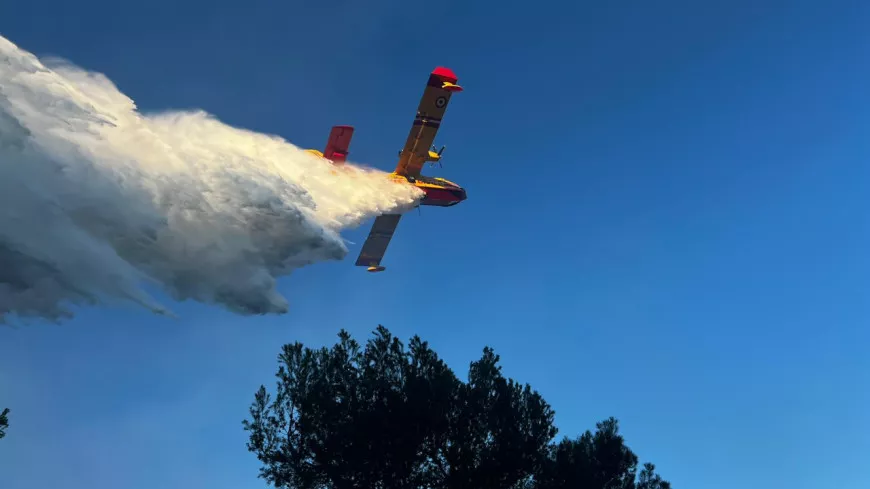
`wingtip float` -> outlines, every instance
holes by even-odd
[[[433,143],[452,94],[463,91],[454,72],[448,68],[436,67],[430,74],[411,129],[403,148],[399,153],[399,160],[395,169],[388,177],[398,182],[408,182],[416,186],[426,194],[419,205],[451,207],[467,199],[466,189],[445,179],[422,176],[421,171],[425,163],[441,162],[444,146],[436,152]],[[376,273],[386,269],[380,264],[401,218],[401,214],[387,214],[377,217],[354,265],[367,267],[367,272]],[[336,165],[342,165],[347,159],[354,128],[347,125],[337,125],[332,128],[324,151],[306,150],[330,161]]]
[[[450,92],[459,92],[464,91],[462,87],[458,85],[458,79],[454,72],[448,68],[442,67],[436,67],[430,75],[430,84],[432,77],[437,78],[437,81],[441,83],[441,88]]]

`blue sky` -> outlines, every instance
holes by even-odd
[[[173,305],[181,320],[155,317],[133,307],[92,308],[63,325],[0,330],[0,403],[13,408],[12,428],[0,445],[0,486],[7,488],[263,488],[240,424],[259,384],[271,385],[280,344],[299,340],[313,346],[332,342],[342,326],[363,340],[380,322],[405,339],[416,333],[431,343],[461,375],[486,344],[501,353],[506,374],[533,385],[555,406],[560,435],[576,435],[610,414],[619,418],[628,442],[644,461],[653,461],[677,489],[865,487],[867,475],[859,470],[870,454],[870,359],[866,356],[870,321],[870,220],[867,213],[870,93],[867,88],[870,4],[854,1],[619,2],[606,4],[539,2],[304,2],[154,1],[135,6],[112,1],[4,3],[0,33],[38,56],[56,55],[107,75],[144,110],[203,108],[230,124],[280,135],[301,146],[321,148],[333,123],[357,126],[351,158],[389,171],[403,142],[429,70],[440,64],[454,69],[466,91],[453,99],[437,142],[448,145],[440,174],[467,187],[470,199],[453,209],[426,209],[403,220],[387,256],[388,273],[373,276],[352,266],[352,259],[306,267],[280,283],[293,308],[287,316],[243,318],[197,304]],[[354,257],[368,225],[348,233]]]

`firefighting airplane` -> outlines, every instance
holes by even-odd
[[[444,147],[436,152],[433,143],[452,94],[463,90],[456,76],[450,69],[438,67],[432,71],[417,110],[416,117],[403,149],[399,153],[399,161],[394,171],[388,177],[399,182],[410,182],[426,194],[419,205],[447,207],[455,205],[466,199],[466,191],[458,185],[442,178],[427,177],[420,174],[424,164],[440,162]],[[355,266],[365,266],[369,272],[380,272],[385,270],[381,263],[402,214],[386,214],[377,217],[356,261]],[[337,165],[342,165],[347,160],[349,145],[355,129],[351,126],[333,126],[324,152],[311,149],[306,150],[327,159]]]

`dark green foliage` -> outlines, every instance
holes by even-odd
[[[588,431],[575,439],[565,439],[551,448],[552,454],[543,471],[539,475],[537,489],[585,488],[608,489],[670,489],[670,484],[654,473],[654,464],[645,464],[639,478],[636,478],[638,458],[625,444],[623,438],[618,431],[618,423],[616,419],[610,418],[597,424],[595,433]]]
[[[248,448],[262,463],[259,475],[277,488],[373,489],[412,488],[477,489],[485,488],[546,489],[566,488],[601,489],[669,489],[669,484],[654,474],[654,466],[646,465],[636,482],[637,458],[623,443],[614,418],[598,424],[598,431],[552,445],[556,432],[553,422],[554,412],[537,392],[502,375],[498,354],[485,347],[481,359],[471,363],[467,382],[462,382],[419,337],[413,337],[407,347],[381,325],[363,348],[343,329],[333,348],[309,349],[298,343],[284,346],[279,357],[277,388],[273,396],[261,386],[250,409],[250,419],[242,421],[249,434]]]
[[[10,411],[7,407],[0,413],[0,439],[6,436],[6,429],[8,429],[8,415]]]
[[[651,463],[645,463],[637,481],[636,489],[671,489],[671,484],[667,481],[663,480],[659,475],[655,473],[655,465]]]

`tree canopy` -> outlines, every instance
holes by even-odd
[[[475,489],[490,488],[556,489],[567,488],[602,489],[669,489],[671,485],[656,474],[653,464],[645,464],[638,475],[638,457],[626,446],[614,418],[599,422],[596,431],[555,443],[554,411],[538,392],[503,375],[497,354],[487,346],[479,360],[471,362],[467,381],[461,381],[427,344],[415,335],[406,346],[381,325],[363,347],[342,329],[332,348],[309,349],[298,343],[284,345],[278,358],[277,387],[273,394],[262,385],[254,396],[249,418],[242,422],[249,434],[248,449],[261,460],[260,476],[275,487],[300,489],[391,488]]]
[[[0,412],[0,439],[4,438],[6,434],[6,429],[8,429],[8,415],[10,411],[7,407]]]

